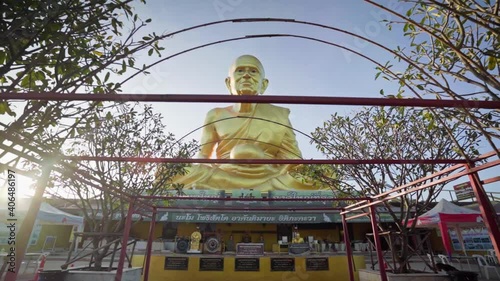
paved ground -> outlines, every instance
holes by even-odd
[[[44,268],[46,270],[55,270],[60,269],[60,266],[66,262],[67,252],[61,252],[49,255]],[[25,272],[25,273],[18,276],[18,281],[29,281],[33,280],[34,274],[35,269],[31,266],[25,271],[25,263],[21,268],[21,272]],[[413,269],[430,271],[428,267],[421,260],[417,259],[413,259],[411,263]],[[462,265],[462,269],[466,271],[472,271],[479,272],[477,265],[471,264],[469,270],[469,265],[465,263]],[[85,260],[76,262],[72,265],[76,267],[88,265],[89,259]],[[490,281],[500,281],[500,280],[494,271],[490,271]],[[367,255],[366,260],[367,267],[371,266],[370,259]],[[486,276],[480,276],[478,281],[486,281]],[[109,262],[104,264],[108,266]],[[498,270],[500,271],[500,267]],[[4,280],[3,278],[0,280]]]

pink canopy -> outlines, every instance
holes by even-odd
[[[483,225],[483,219],[479,211],[473,210],[463,207],[458,206],[444,199],[442,199],[435,207],[417,218],[416,227],[419,228],[439,228],[441,232],[444,246],[449,257],[452,253],[452,247],[450,237],[448,233],[448,228],[453,227],[457,229],[457,233],[463,250],[465,251],[463,240],[461,233],[460,228],[465,227],[472,227],[480,225]],[[413,219],[409,221],[409,225],[413,224]]]

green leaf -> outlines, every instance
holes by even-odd
[[[494,70],[497,65],[497,58],[493,57],[488,57],[487,62],[487,69],[490,70]]]
[[[0,102],[0,115],[2,115],[6,113],[7,111],[8,104],[4,101]]]
[[[4,64],[7,56],[6,52],[5,52],[2,50],[0,50],[0,65]]]

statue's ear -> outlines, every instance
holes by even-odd
[[[225,79],[225,83],[227,88],[232,95],[231,88],[231,79],[232,78],[228,77]]]
[[[263,94],[266,90],[268,86],[269,82],[269,80],[264,78],[262,82],[262,86],[260,94]]]

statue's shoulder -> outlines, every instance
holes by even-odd
[[[271,104],[261,104],[261,108],[266,111],[268,112],[272,112],[277,115],[282,116],[287,118],[290,113],[290,109],[289,109],[285,107],[278,106]]]
[[[230,107],[216,107],[218,108],[213,108],[207,112],[206,117],[207,120],[215,120],[219,118],[229,111]]]

